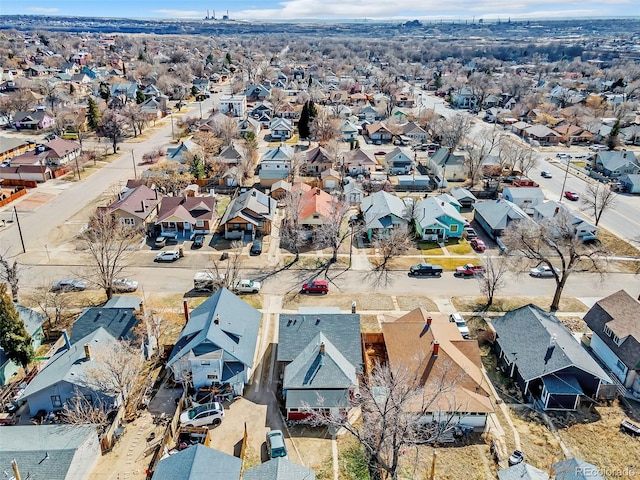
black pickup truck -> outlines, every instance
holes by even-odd
[[[411,276],[441,276],[443,271],[442,267],[439,265],[434,265],[426,263],[421,263],[410,267],[409,274]]]

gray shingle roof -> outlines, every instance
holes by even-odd
[[[574,366],[599,378],[606,383],[612,383],[609,377],[590,355],[586,352],[565,326],[552,314],[541,309],[532,303],[507,313],[502,317],[494,319],[492,323],[497,333],[497,341],[506,357],[510,363],[515,362],[522,377],[526,382],[569,367]],[[551,349],[547,347],[551,344],[552,335],[555,335],[555,346]]]
[[[115,339],[130,339],[132,335],[131,329],[139,322],[133,314],[134,308],[115,308],[93,307],[85,310],[77,320],[73,323],[70,339],[70,343],[74,344],[84,337],[94,332],[97,328],[102,327]]]
[[[15,305],[15,308],[19,315],[19,317],[24,323],[25,328],[28,333],[33,336],[40,328],[46,319],[45,316],[39,313],[32,309],[25,307],[21,305]]]
[[[633,152],[621,151],[602,151],[597,154],[596,162],[601,163],[603,167],[611,171],[614,171],[630,163],[635,164],[639,169],[640,167],[638,161]]]
[[[379,191],[363,199],[361,203],[361,209],[363,213],[366,227],[371,229],[378,228],[385,228],[391,226],[386,222],[381,222],[381,220],[393,215],[406,223],[404,216],[407,208],[404,202],[398,197],[385,191]]]
[[[103,305],[103,308],[130,308],[136,310],[140,308],[142,301],[139,297],[132,295],[115,295]]]
[[[223,226],[228,221],[239,216],[248,221],[255,224],[261,221],[273,221],[275,215],[277,210],[277,203],[274,199],[263,193],[255,189],[251,189],[239,195],[230,202],[222,218],[221,223]]]
[[[239,480],[242,462],[239,458],[200,444],[196,444],[161,460],[157,465],[152,478],[154,480],[209,480],[214,479]]]
[[[528,219],[528,215],[519,207],[513,203],[503,199],[492,201],[484,201],[475,204],[475,213],[481,216],[493,230],[504,229],[513,221],[524,219]]]
[[[199,354],[221,349],[245,365],[251,367],[253,363],[261,317],[261,313],[225,288],[221,288],[204,302],[191,312],[190,319],[184,328],[167,362],[167,368],[192,350],[199,347]],[[219,324],[214,323],[217,316],[219,320]]]
[[[553,471],[556,475],[556,479],[561,480],[604,480],[604,477],[600,475],[598,468],[591,464],[580,459],[573,458],[552,464]]]
[[[92,436],[98,436],[94,425],[30,425],[22,426],[3,427],[0,437],[0,471],[11,472],[11,461],[15,459],[19,467],[22,478],[54,480],[66,480],[69,469],[74,459],[76,449],[85,443]]]
[[[498,472],[498,480],[549,480],[549,475],[545,472],[526,463],[520,463]]]
[[[417,204],[415,208],[414,217],[417,222],[423,227],[431,226],[438,223],[445,227],[447,223],[445,220],[447,216],[454,221],[463,224],[467,221],[458,211],[454,206],[442,199],[434,197],[428,197]]]
[[[468,189],[461,187],[456,187],[451,189],[450,194],[459,201],[459,200],[464,199],[470,199],[474,201],[474,202],[478,200],[477,199]]]
[[[294,463],[284,458],[275,458],[245,471],[244,476],[244,480],[315,480],[315,472],[308,468]]]

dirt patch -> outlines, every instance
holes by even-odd
[[[316,471],[321,470],[326,464],[331,465],[332,461],[331,442],[331,437],[326,427],[312,427],[301,425],[288,428],[291,441],[300,454],[302,463],[308,467]]]
[[[351,310],[352,301],[357,300],[357,309],[370,310],[393,310],[394,306],[391,297],[377,294],[363,294],[351,295],[335,293],[330,292],[328,295],[307,295],[299,293],[294,293],[286,295],[284,299],[283,308],[287,310],[296,310],[300,307],[321,306],[336,306],[343,310]]]
[[[530,303],[532,303],[546,310],[551,303],[551,299],[546,297],[517,297],[495,297],[493,303],[488,309],[488,311],[495,312],[507,312],[521,307]],[[486,311],[486,299],[483,297],[452,297],[451,301],[459,312],[475,312]],[[561,298],[559,312],[585,312],[589,310],[584,304],[574,297]]]
[[[628,242],[621,239],[602,227],[599,227],[598,234],[598,239],[604,248],[609,252],[611,256],[627,256],[636,257],[640,256],[640,250]]]
[[[378,321],[378,315],[373,315],[365,314],[360,316],[361,331],[364,333],[377,333],[381,331],[380,325]]]
[[[406,296],[397,296],[396,298],[399,309],[405,311],[410,311],[416,308],[421,307],[430,312],[438,312],[439,310],[437,306],[433,301],[426,297]]]
[[[388,263],[390,270],[406,270],[408,271],[411,266],[416,264],[421,263],[422,259],[416,258],[410,258],[403,257],[391,259]],[[376,257],[371,258],[373,264],[376,259]],[[381,257],[377,257],[378,261],[383,259]]]
[[[579,317],[573,316],[561,316],[557,318],[572,332],[575,333],[580,333],[584,331],[585,323],[583,319]]]
[[[635,274],[640,273],[640,262],[631,260],[617,260],[613,261],[609,261],[607,265],[607,271],[610,273],[633,273]]]
[[[51,200],[51,199],[55,198],[55,195],[42,192],[31,192],[31,193],[23,197],[17,204],[21,210],[28,211],[34,211]]]
[[[526,407],[515,409],[510,409],[510,415],[515,426],[520,436],[522,451],[524,452],[526,462],[538,468],[545,470],[553,463],[564,459],[559,443],[550,431],[540,416],[535,412]]]

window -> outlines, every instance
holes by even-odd
[[[625,365],[619,360],[618,360],[616,365],[620,370],[624,372],[626,369]]]
[[[458,232],[459,228],[459,225],[455,224],[452,224],[449,229],[451,233],[453,233]]]
[[[121,218],[120,220],[122,225],[134,226],[135,224],[135,220],[132,218]]]
[[[218,380],[218,374],[216,373],[212,374],[208,374],[206,379],[216,381]]]
[[[208,360],[202,360],[200,363],[201,366],[205,366],[210,365],[210,361]]]
[[[61,398],[59,395],[52,395],[51,398],[51,400],[53,408],[60,408],[62,407],[62,403]]]
[[[204,227],[204,221],[202,220],[197,220],[196,223],[196,227]]]

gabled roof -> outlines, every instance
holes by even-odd
[[[55,153],[58,158],[62,158],[69,153],[80,149],[81,147],[79,143],[62,139],[60,138],[56,138],[51,140],[45,144],[45,147]]]
[[[424,129],[414,122],[409,122],[403,125],[402,126],[403,134],[406,135],[410,134],[417,135],[423,135],[427,133]]]
[[[278,117],[271,120],[269,127],[272,130],[284,130],[293,131],[293,127],[291,123],[288,119],[280,117]]]
[[[596,157],[596,162],[602,164],[604,168],[614,171],[630,163],[634,164],[638,168],[640,168],[638,161],[633,152],[623,151],[600,151]]]
[[[261,161],[263,162],[268,161],[290,161],[294,155],[294,151],[292,147],[288,145],[280,145],[266,151],[263,155]]]
[[[398,161],[403,162],[401,163],[408,162],[413,162],[413,160],[405,153],[398,147],[396,147],[385,155],[385,161],[388,163],[394,163]]]
[[[332,164],[333,162],[329,153],[326,149],[320,146],[318,146],[306,152],[306,162],[309,164]]]
[[[152,479],[157,480],[209,480],[215,478],[230,480],[239,480],[242,463],[241,459],[201,444],[196,444],[174,454],[161,459],[156,466]]]
[[[300,202],[301,208],[299,216],[300,221],[306,219],[312,215],[317,214],[324,218],[328,218],[333,214],[335,214],[336,210],[332,208],[333,198],[330,194],[319,188],[315,187],[303,193]]]
[[[455,323],[451,322],[442,314],[432,314],[419,307],[394,321],[382,323],[382,328],[389,361],[392,368],[403,368],[416,369],[425,386],[432,382],[446,382],[450,389],[430,406],[429,411],[451,411],[452,407],[457,411],[468,412],[493,412],[490,397],[490,389],[482,373],[482,365],[477,340],[463,340]],[[437,357],[432,355],[434,341],[439,342],[439,353]],[[426,320],[432,318],[431,326]]]
[[[95,425],[18,425],[3,429],[0,438],[0,464],[4,471],[11,471],[11,463],[14,459],[18,465],[23,478],[55,480],[63,480],[71,478],[69,470],[74,461],[79,461],[75,457],[78,449],[89,443],[95,437],[93,441],[97,444],[97,433]],[[81,455],[86,456],[92,448],[88,447]]]
[[[352,150],[344,154],[345,164],[350,165],[364,165],[362,166],[370,165],[374,166],[378,164],[376,160],[374,159],[368,154],[361,149],[359,147],[358,149]]]
[[[596,466],[577,458],[572,458],[551,464],[557,480],[605,480],[603,476],[600,475],[599,470]]]
[[[503,199],[479,202],[475,204],[475,210],[487,223],[493,229],[504,229],[513,221],[528,219],[528,215],[519,207],[510,201]]]
[[[252,189],[242,193],[230,202],[221,220],[221,224],[223,225],[233,218],[240,217],[254,224],[264,221],[273,221],[277,210],[277,203],[274,199],[263,193],[253,188]]]
[[[539,187],[508,187],[503,189],[503,195],[508,194],[514,199],[544,199],[544,194]]]
[[[244,155],[238,150],[234,144],[225,147],[219,152],[218,158],[221,159],[227,163],[237,163],[244,158]]]
[[[261,317],[261,313],[225,288],[221,288],[191,312],[189,321],[181,332],[167,363],[167,368],[184,356],[198,348],[201,354],[215,351],[220,349],[246,366],[251,367],[253,363]]]
[[[415,207],[414,219],[423,227],[439,224],[444,228],[448,225],[444,222],[447,216],[453,221],[464,225],[466,221],[454,206],[442,199],[434,197],[429,197],[419,202]]]
[[[211,196],[199,197],[195,196],[193,197],[164,197],[161,201],[156,224],[158,224],[172,218],[177,219],[195,224],[199,220],[213,220],[216,216],[216,208],[215,210],[216,201],[215,197]]]
[[[133,313],[134,308],[115,308],[93,307],[85,310],[72,325],[70,340],[72,344],[77,342],[84,337],[90,334],[100,327],[104,328],[112,337],[119,340],[124,339],[130,339],[134,333],[130,330],[139,322]]]
[[[26,330],[28,334],[32,336],[39,330],[46,319],[46,317],[40,313],[30,308],[17,304],[15,304],[15,308],[20,318],[23,322]]]
[[[92,360],[86,360],[84,348],[85,343],[91,345],[93,349],[102,347],[109,348],[116,344],[116,339],[112,336],[102,327],[98,327],[96,330],[75,342],[69,349],[64,349],[55,354],[40,371],[24,391],[21,398],[25,399],[31,395],[46,389],[60,382],[65,382],[85,386],[87,377],[90,371],[99,368],[99,364]]]
[[[315,480],[315,472],[309,468],[299,465],[281,457],[277,457],[254,467],[247,469],[244,473],[244,480]]]
[[[163,195],[145,185],[141,185],[124,193],[120,198],[109,205],[109,210],[112,211],[120,210],[138,218],[144,219],[154,213],[157,206],[162,201]]]
[[[524,462],[499,471],[498,472],[498,480],[550,480],[549,474]]]
[[[379,228],[389,228],[392,224],[383,220],[392,215],[406,222],[405,213],[407,208],[405,204],[399,197],[384,191],[380,191],[362,199],[361,207],[364,217],[366,228],[370,229]]]
[[[629,369],[640,369],[640,303],[623,290],[621,290],[600,300],[585,314],[584,319],[587,325]],[[609,335],[604,334],[603,329],[605,325],[623,342],[618,346]]]
[[[559,135],[558,133],[546,126],[541,124],[537,124],[526,128],[525,130],[528,134],[539,138],[548,137],[558,137]]]
[[[367,133],[370,137],[373,134],[383,131],[382,132],[390,133],[390,132],[384,123],[380,122],[375,122],[375,123],[367,125]]]
[[[520,374],[525,381],[530,381],[559,371],[569,367],[575,367],[598,377],[605,383],[612,383],[609,377],[590,355],[582,347],[567,328],[551,313],[545,311],[532,304],[508,312],[502,317],[494,319],[492,323],[497,333],[497,342],[509,363],[516,363]]]
[[[464,155],[455,154],[450,152],[448,148],[442,147],[430,157],[432,162],[441,167],[445,165],[448,166],[453,166],[458,165],[463,166],[465,159]]]

